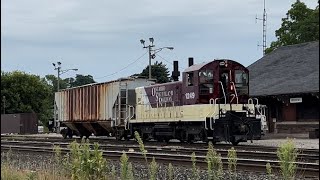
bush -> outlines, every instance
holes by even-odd
[[[200,178],[199,174],[199,170],[196,165],[196,157],[194,151],[191,156],[192,166],[192,179],[195,180],[199,180]]]
[[[127,155],[125,154],[127,153],[123,153],[120,159],[121,167],[120,172],[120,176],[121,180],[130,180],[134,178],[133,175],[133,171],[132,164],[128,162],[129,159]]]
[[[153,156],[152,162],[150,164],[150,175],[149,179],[152,180],[156,180],[157,173],[158,169],[158,164],[156,162],[154,157]]]
[[[139,148],[143,155],[145,159],[147,165],[148,163],[146,154],[147,150],[146,152],[144,144],[138,132],[136,131],[134,132],[135,138],[137,141],[139,145]]]
[[[297,168],[295,163],[298,155],[298,152],[292,140],[290,139],[288,139],[286,143],[281,144],[277,151],[277,155],[279,160],[280,167],[280,171],[282,176],[285,180],[290,180],[295,178],[296,170]]]
[[[168,168],[168,180],[173,180],[174,179],[173,176],[174,178],[173,173],[173,167],[171,163],[169,163]]]
[[[268,180],[271,180],[272,173],[272,169],[270,164],[269,161],[266,165],[266,168]]]
[[[69,146],[71,149],[70,155],[65,156],[64,163],[66,170],[71,174],[71,178],[74,180],[91,180],[99,179],[101,180],[106,179],[107,171],[107,163],[105,158],[103,158],[103,154],[102,153],[99,149],[99,145],[95,142],[93,150],[90,149],[89,141],[87,139],[86,143],[83,139],[80,145],[75,141],[70,144]]]
[[[228,169],[230,174],[233,179],[236,179],[236,172],[237,160],[237,156],[236,151],[233,146],[232,148],[228,150],[228,155],[227,153],[228,159]]]
[[[208,180],[217,180],[222,178],[223,166],[221,158],[221,155],[215,151],[211,142],[209,142],[208,147],[208,153],[207,151],[206,159],[208,167]]]

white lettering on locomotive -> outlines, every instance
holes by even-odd
[[[188,99],[194,99],[195,97],[195,93],[193,92],[189,92],[191,93],[186,93],[185,95],[187,100]]]
[[[159,103],[160,106],[162,106],[162,103],[170,102],[174,101],[173,100],[172,96],[174,95],[174,91],[172,90],[170,90],[166,91],[166,87],[164,86],[161,86],[157,87],[153,87],[152,89],[152,93],[151,95],[156,97],[156,102]]]

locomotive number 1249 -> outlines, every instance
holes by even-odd
[[[194,92],[190,92],[185,94],[186,99],[194,99],[195,97],[195,93]]]

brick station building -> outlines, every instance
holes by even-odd
[[[249,93],[251,97],[256,97],[259,99],[259,103],[267,105],[267,120],[270,133],[292,133],[306,134],[316,129],[319,129],[319,41],[305,43],[281,47],[266,55],[248,67],[250,73],[249,77],[250,85]]]

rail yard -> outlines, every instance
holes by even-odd
[[[189,144],[177,142],[161,143],[154,141],[150,141],[145,143],[146,154],[149,160],[154,156],[159,164],[165,164],[171,163],[176,167],[191,168],[192,163],[190,157],[191,153],[195,152],[197,160],[196,162],[202,171],[207,168],[206,160],[207,144],[199,142],[193,144]],[[63,154],[70,152],[68,145],[74,140],[81,142],[80,138],[70,139],[64,139],[60,137],[32,136],[27,136],[1,135],[1,152],[7,152],[10,148],[13,153],[28,154],[35,154],[47,157],[52,157],[54,153],[53,145],[59,145],[62,149]],[[268,146],[246,145],[239,145],[234,147],[237,153],[237,170],[242,173],[249,172],[258,174],[266,172],[266,163],[270,163],[275,172],[279,172],[279,163],[276,152],[277,147]],[[145,159],[139,149],[139,146],[137,142],[132,140],[126,141],[120,141],[110,138],[93,138],[89,139],[92,146],[94,142],[100,143],[100,149],[106,159],[114,161],[118,161],[124,151],[127,154],[131,161],[139,164],[143,164]],[[297,166],[297,176],[303,179],[307,178],[312,179],[319,179],[319,149],[312,149],[298,148],[299,154],[295,163]],[[214,147],[221,156],[224,169],[227,169],[228,159],[227,154],[229,149],[234,146],[227,144],[215,144]]]

